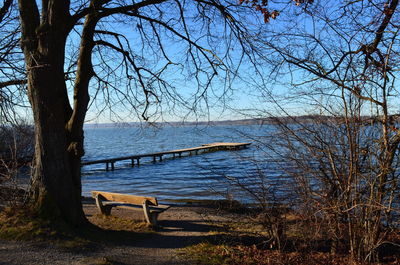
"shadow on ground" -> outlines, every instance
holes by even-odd
[[[104,244],[121,245],[129,246],[138,248],[159,249],[178,249],[182,248],[203,242],[218,243],[223,243],[229,245],[234,245],[241,244],[250,245],[262,243],[262,239],[258,236],[241,235],[221,233],[224,230],[217,220],[206,224],[204,220],[162,220],[159,227],[147,232],[123,231],[119,231],[106,229],[102,229],[98,227],[91,228],[91,232],[86,230],[83,234],[84,237],[91,241]]]

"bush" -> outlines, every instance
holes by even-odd
[[[0,183],[8,180],[15,179],[16,176],[20,168],[30,162],[31,162],[34,152],[34,132],[33,127],[25,123],[21,123],[16,125],[6,125],[0,126]]]

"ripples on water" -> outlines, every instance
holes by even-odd
[[[262,160],[262,155],[254,142],[249,148],[236,151],[219,151],[173,159],[171,155],[165,155],[162,162],[152,163],[152,157],[140,159],[140,167],[131,168],[129,161],[123,161],[115,163],[116,171],[105,171],[105,164],[100,164],[83,167],[83,174],[82,183],[84,196],[90,196],[90,190],[97,190],[154,196],[162,199],[180,199],[184,198],[199,199],[215,199],[220,198],[224,195],[233,193],[233,188],[226,184],[222,175],[234,176],[245,181],[245,177],[250,175],[257,170],[252,160]],[[247,126],[217,126],[199,127],[195,126],[152,128],[124,127],[100,128],[86,128],[85,133],[85,156],[82,160],[93,160],[139,154],[150,153],[197,146],[214,142],[252,142],[248,135],[262,135],[266,133],[265,128],[255,125]],[[272,174],[281,174],[271,167],[269,171]]]

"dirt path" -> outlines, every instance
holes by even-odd
[[[110,264],[105,261],[110,261],[111,264],[138,264],[142,265],[153,264],[190,264],[190,262],[183,260],[178,254],[179,249],[206,240],[212,236],[211,232],[218,229],[218,223],[222,221],[232,219],[232,216],[226,215],[222,216],[212,209],[201,207],[190,207],[180,206],[170,208],[169,210],[161,214],[159,218],[162,228],[155,232],[137,237],[133,234],[132,240],[126,241],[119,243],[102,244],[98,249],[85,250],[72,252],[59,247],[42,243],[16,242],[0,240],[0,264]],[[142,219],[142,212],[116,209],[111,213],[116,216]],[[88,218],[98,213],[93,204],[86,204],[84,208]]]

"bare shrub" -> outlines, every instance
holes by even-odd
[[[394,104],[398,100],[397,69],[399,58],[398,1],[315,1],[304,7],[305,12],[282,12],[280,16],[284,30],[266,32],[265,44],[268,48],[264,59],[272,65],[267,85],[263,83],[261,96],[265,101],[274,105],[274,111],[259,110],[261,114],[275,116],[276,134],[263,142],[289,164],[285,173],[294,180],[293,190],[297,192],[299,207],[313,223],[317,239],[322,233],[330,243],[330,250],[333,254],[342,249],[350,254],[353,261],[370,262],[379,261],[379,250],[385,242],[393,242],[388,235],[398,230],[399,200],[399,154],[400,132],[398,128],[397,111]],[[274,84],[280,90],[277,94],[273,89]]]
[[[215,179],[226,186],[228,191],[225,194],[217,192],[229,200],[237,200],[247,207],[247,213],[253,222],[260,225],[264,228],[266,239],[263,245],[268,248],[283,250],[286,244],[286,233],[288,216],[292,214],[292,203],[290,191],[286,189],[290,180],[281,175],[277,175],[271,176],[264,167],[266,162],[261,162],[256,159],[240,158],[241,159],[246,159],[252,169],[248,170],[247,174],[238,177],[226,174],[222,171],[213,171],[212,175],[219,176]],[[265,153],[265,156],[269,156],[267,160],[272,165],[279,167],[279,162],[270,154]]]
[[[19,180],[19,175],[22,174],[23,167],[29,166],[32,159],[33,149],[33,128],[25,123],[12,126],[4,126],[0,127],[0,196],[0,200],[3,205],[10,205],[14,206],[24,201],[25,191],[20,185]]]
[[[251,201],[257,210],[255,221],[263,225],[270,245],[280,249],[291,248],[321,250],[336,254],[350,253],[350,259],[369,262],[380,260],[379,253],[384,246],[397,243],[393,239],[394,232],[399,229],[399,153],[396,133],[388,133],[387,126],[382,120],[396,119],[393,117],[377,117],[363,116],[357,106],[360,102],[348,97],[342,97],[343,102],[349,103],[346,115],[330,110],[330,115],[318,115],[298,117],[270,118],[263,137],[253,137],[264,157],[263,161],[254,161],[255,169],[245,176],[234,177],[221,174],[225,182],[239,190],[235,196],[243,200]]]
[[[305,219],[314,220],[315,227],[320,227],[320,233],[330,242],[330,249],[331,253],[337,253],[338,249],[349,251],[354,259],[370,261],[377,260],[378,248],[387,240],[387,236],[398,226],[397,219],[399,211],[398,202],[399,189],[398,185],[399,173],[397,169],[399,161],[397,147],[391,147],[383,143],[384,136],[383,125],[371,119],[355,116],[333,116],[329,117],[315,116],[309,121],[295,118],[290,122],[277,121],[277,137],[273,137],[274,140],[268,143],[268,147],[281,154],[282,158],[289,166],[285,168],[286,174],[295,180],[293,188],[297,194],[301,212],[310,216]]]

